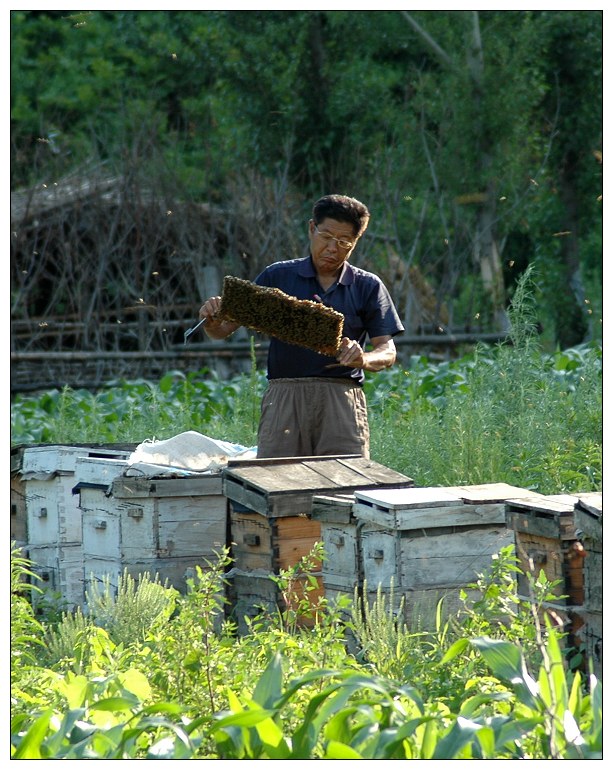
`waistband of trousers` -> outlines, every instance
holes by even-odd
[[[279,385],[297,384],[322,383],[326,384],[343,385],[346,387],[357,388],[362,388],[362,384],[353,379],[336,377],[302,377],[298,378],[275,378],[268,381],[270,385],[281,384]]]

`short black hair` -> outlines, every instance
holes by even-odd
[[[336,194],[332,194],[321,197],[313,206],[313,218],[316,224],[320,224],[324,219],[328,218],[352,224],[356,236],[361,236],[366,229],[370,218],[370,213],[366,205],[354,198],[343,195]]]

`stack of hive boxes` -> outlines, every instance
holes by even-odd
[[[594,672],[602,680],[603,652],[603,550],[602,493],[588,493],[580,496],[574,508],[574,519],[578,541],[581,546],[576,548],[580,561],[579,565],[583,578],[583,603],[575,612],[575,644],[585,650],[586,657],[594,662]]]
[[[550,603],[565,623],[568,633],[567,646],[574,646],[594,661],[598,674],[602,669],[602,493],[579,493],[571,495],[536,495],[529,499],[508,499],[506,507],[507,526],[513,532],[515,546],[521,569],[518,586],[520,595],[530,598],[531,590],[527,575],[538,575],[542,570],[549,582],[554,583],[553,593],[559,598]]]
[[[39,586],[43,593],[34,592],[33,600],[60,598],[68,606],[82,605],[84,592],[83,561],[83,537],[82,518],[77,497],[73,495],[77,462],[81,457],[126,458],[132,450],[124,448],[47,445],[25,447],[16,447],[12,454],[11,512],[15,511],[15,525],[11,516],[11,536],[22,548],[26,556],[34,563],[33,572],[40,577]]]
[[[215,563],[227,540],[227,504],[222,492],[221,472],[176,477],[132,476],[123,473],[127,464],[84,458],[78,462],[76,487],[83,524],[83,565],[86,589],[94,582],[101,582],[107,575],[111,586],[116,588],[120,576],[125,571],[133,577],[146,573],[185,592],[187,579],[194,574],[196,564],[206,571],[211,563]]]
[[[309,554],[316,542],[323,541],[325,553],[317,589],[309,594],[312,601],[366,587],[365,600],[374,601],[378,589],[398,601],[403,597],[407,621],[433,628],[438,603],[447,615],[459,608],[459,592],[490,568],[492,558],[504,546],[513,544],[522,569],[518,579],[519,595],[530,598],[528,574],[544,573],[559,597],[552,604],[568,622],[569,641],[593,659],[597,673],[602,673],[602,493],[546,496],[503,483],[468,486],[417,488],[407,476],[359,456],[230,460],[224,469],[208,473],[126,475],[128,460],[135,446],[106,445],[84,446],[41,445],[11,450],[11,538],[33,562],[44,595],[58,595],[67,606],[84,606],[87,587],[108,577],[114,587],[125,570],[134,577],[147,572],[183,591],[197,564],[206,570],[225,546],[231,544],[232,568],[228,575],[230,604],[241,634],[262,608],[274,612],[283,605],[275,578]]]
[[[136,445],[41,445],[13,448],[11,456],[11,539],[33,563],[32,571],[40,578],[36,584],[43,592],[33,591],[33,602],[56,601],[66,608],[85,607],[87,587],[94,581],[99,583],[108,578],[112,588],[116,588],[124,571],[134,577],[146,572],[184,592],[187,578],[193,575],[196,565],[206,569],[215,562],[228,541],[227,501],[222,492],[221,472],[188,474],[177,477],[125,476],[129,458]]]
[[[274,578],[283,570],[295,565],[312,550],[315,543],[321,540],[321,522],[311,516],[314,495],[353,493],[355,489],[412,486],[412,479],[370,460],[357,456],[339,457],[287,458],[235,461],[231,459],[223,473],[225,494],[229,502],[233,568],[228,575],[231,581],[230,597],[240,634],[248,629],[248,621],[263,609],[273,612],[282,603]],[[318,590],[309,593],[313,604],[325,590],[320,577]],[[309,618],[304,616],[302,622],[308,626]]]
[[[313,502],[313,516],[321,521],[323,542],[330,559],[324,566],[324,584],[331,593],[366,586],[366,598],[372,603],[380,590],[397,606],[402,596],[407,622],[419,622],[422,627],[433,627],[438,602],[443,601],[445,613],[455,612],[459,605],[459,591],[489,569],[492,557],[504,546],[513,544],[513,534],[505,526],[505,500],[510,497],[533,496],[530,491],[504,484],[474,486],[356,490],[352,500],[330,499],[318,495]]]

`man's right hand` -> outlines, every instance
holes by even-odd
[[[227,320],[223,320],[217,317],[220,311],[222,298],[219,296],[214,296],[206,300],[201,307],[199,313],[199,319],[207,318],[204,328],[207,335],[212,339],[224,339],[238,329],[240,325],[232,321]]]
[[[218,314],[221,307],[221,296],[214,296],[207,299],[201,307],[199,313],[199,319],[208,318],[210,319],[214,316]]]

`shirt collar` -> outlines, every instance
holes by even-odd
[[[343,265],[338,281],[339,284],[345,285],[349,285],[353,283],[355,279],[355,274],[353,268],[350,263],[346,261]],[[311,256],[309,254],[302,262],[299,272],[301,276],[315,278],[317,277]]]

